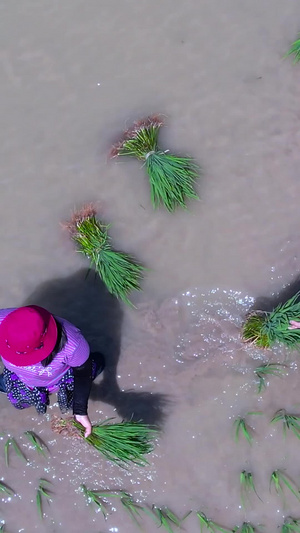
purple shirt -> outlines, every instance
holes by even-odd
[[[2,357],[3,363],[6,368],[15,373],[28,387],[46,387],[50,392],[54,392],[58,390],[57,384],[61,378],[70,367],[74,367],[81,366],[88,359],[90,351],[89,345],[78,328],[66,320],[55,316],[56,320],[61,323],[66,333],[67,341],[62,350],[56,355],[51,364],[45,367],[40,363],[28,366],[17,366],[7,361]],[[0,324],[9,313],[15,310],[14,308],[0,310]]]

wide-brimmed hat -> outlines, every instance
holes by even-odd
[[[38,363],[50,355],[54,348],[57,341],[57,326],[54,318],[50,312],[43,308],[38,306],[33,305],[31,306],[21,307],[11,312],[5,317],[0,325],[0,354],[4,359],[13,364],[19,366],[26,366]]]

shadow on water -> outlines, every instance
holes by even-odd
[[[121,391],[117,382],[117,367],[120,355],[122,322],[123,314],[119,301],[109,294],[101,280],[92,273],[88,274],[88,269],[83,269],[68,277],[56,279],[41,284],[26,300],[23,305],[35,304],[46,308],[53,314],[64,318],[71,322],[79,328],[89,343],[91,351],[99,351],[104,354],[106,363],[102,378],[97,378],[93,384],[90,396],[90,401],[101,401],[115,407],[119,416],[126,420],[142,421],[152,425],[161,426],[165,418],[167,406],[170,402],[165,394],[153,394],[149,392]]]
[[[300,291],[300,276],[298,276],[290,283],[277,294],[270,297],[264,296],[258,297],[255,301],[253,305],[251,310],[259,310],[269,312],[273,310],[277,305],[285,303],[289,299],[295,295],[296,293]]]

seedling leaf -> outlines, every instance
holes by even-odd
[[[24,434],[37,452],[45,457],[46,457],[46,455],[45,450],[49,451],[46,445],[39,436],[38,436],[32,431],[25,431]]]
[[[2,482],[0,480],[0,491],[3,492],[9,496],[14,496],[16,494],[12,489]]]
[[[277,494],[281,496],[283,502],[285,502],[284,491],[284,486],[300,501],[300,496],[299,489],[293,480],[288,476],[281,471],[282,470],[277,469],[271,474],[270,483],[270,491],[273,485]]]
[[[242,508],[246,508],[246,505],[250,498],[251,493],[255,493],[258,498],[262,501],[256,490],[252,474],[251,472],[246,472],[245,470],[241,472],[240,477],[241,500]]]

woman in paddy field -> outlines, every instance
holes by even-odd
[[[60,409],[64,413],[72,408],[76,420],[85,427],[85,438],[91,434],[91,424],[88,414],[88,400],[93,379],[101,373],[104,368],[104,356],[98,352],[90,353],[89,345],[78,328],[63,318],[54,316],[47,310],[38,306],[32,305],[24,307],[5,309],[0,310],[0,353],[4,366],[4,370],[0,377],[0,391],[6,393],[9,400],[15,408],[22,409],[34,406],[38,413],[44,414],[49,404],[49,394],[56,392]]]

